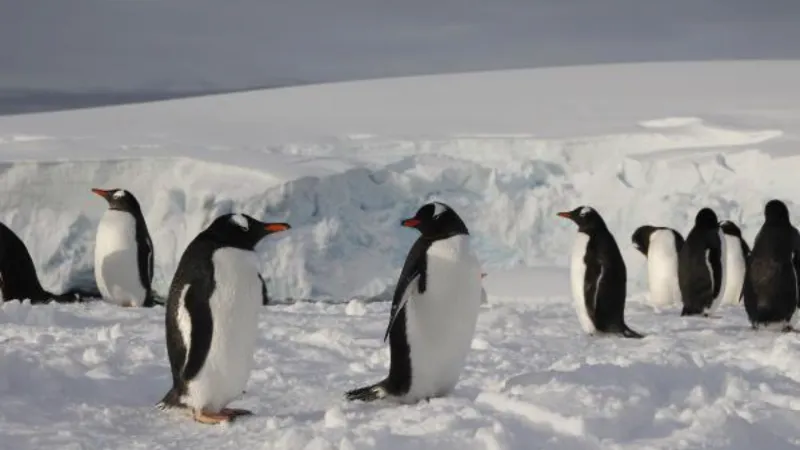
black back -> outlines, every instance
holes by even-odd
[[[131,192],[127,190],[114,188],[109,190],[94,189],[93,191],[104,198],[108,202],[109,209],[128,213],[134,216],[136,226],[137,260],[139,279],[146,292],[146,296],[142,306],[147,307],[151,307],[155,305],[154,297],[152,289],[152,283],[154,272],[154,250],[151,238],[139,202]]]
[[[788,209],[784,203],[778,200],[770,200],[765,207],[765,221],[758,233],[748,259],[744,287],[744,302],[747,315],[753,326],[788,320],[796,310],[800,301],[798,280],[800,279],[800,234],[790,221]]]
[[[0,287],[3,301],[30,299],[32,304],[46,303],[52,300],[54,296],[42,288],[31,256],[26,246],[14,232],[4,224],[0,222]]]
[[[659,230],[669,230],[673,235],[676,254],[680,252],[684,244],[684,239],[680,233],[672,228],[659,226],[643,225],[635,230],[631,237],[632,243],[637,250],[641,252],[644,256],[648,255],[650,240],[653,233]]]
[[[570,211],[559,213],[561,217],[568,218],[577,224],[579,232],[589,236],[585,255],[583,261],[586,267],[584,278],[584,299],[587,310],[597,330],[604,333],[617,333],[629,337],[642,337],[642,335],[630,329],[625,323],[624,316],[626,297],[627,272],[625,263],[615,239],[600,214],[593,207],[581,206]]]
[[[441,202],[433,202],[421,206],[413,218],[402,220],[401,225],[419,230],[421,234],[412,246],[408,253],[395,289],[390,315],[390,321],[383,340],[388,336],[390,344],[390,368],[389,375],[383,383],[388,392],[399,395],[407,392],[411,384],[412,364],[409,358],[409,348],[406,332],[406,307],[400,305],[408,289],[416,289],[420,294],[426,292],[427,284],[427,251],[435,241],[461,234],[469,235],[466,225],[453,209]]]
[[[682,316],[704,314],[721,290],[722,278],[721,242],[717,215],[709,208],[702,208],[696,215],[694,226],[687,236],[678,258],[678,276],[683,305]],[[712,266],[710,274],[707,265]],[[705,258],[708,251],[708,262]]]
[[[217,218],[189,244],[181,257],[169,290],[166,306],[165,322],[167,347],[174,386],[161,402],[175,407],[179,397],[185,393],[186,383],[198,374],[204,363],[212,340],[213,321],[209,301],[216,287],[212,257],[215,251],[221,248],[228,247],[252,251],[262,238],[276,231],[265,230],[263,223],[243,214],[225,214]],[[191,344],[188,355],[178,327],[178,311],[184,290],[183,302],[191,321]],[[285,226],[288,230],[289,224],[274,224]]]

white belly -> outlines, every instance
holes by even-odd
[[[721,260],[721,272],[720,289],[718,295],[714,298],[710,307],[705,311],[708,315],[716,310],[722,302],[722,300],[726,295],[726,288],[728,276],[727,269],[726,270],[728,250],[726,243],[725,235],[720,228],[718,232],[720,240]],[[709,262],[709,273],[712,273],[712,268]],[[713,281],[713,274],[712,279]]]
[[[721,304],[726,304],[733,305],[738,304],[740,299],[745,275],[745,260],[740,241],[736,236],[724,235],[723,243],[726,249],[725,265],[724,266],[725,271],[724,282],[724,297]]]
[[[232,401],[241,396],[251,373],[258,329],[257,325],[261,302],[261,285],[258,275],[257,261],[254,252],[228,248],[222,248],[214,252],[212,259],[214,264],[216,288],[209,301],[212,316],[213,330],[211,345],[203,366],[194,379],[187,384],[187,395],[183,402],[194,408],[204,408],[215,413]]]
[[[596,328],[586,307],[584,292],[584,280],[586,269],[584,258],[590,237],[586,233],[578,232],[573,247],[570,270],[571,276],[571,283],[574,307],[580,323],[581,327],[585,332],[590,334],[595,332]]]
[[[674,236],[670,230],[657,230],[651,234],[648,251],[647,261],[648,267],[648,284],[650,295],[650,302],[652,306],[660,308],[681,304],[681,297],[678,279],[678,255],[676,250]]]
[[[122,305],[140,306],[144,302],[146,291],[141,283],[138,266],[135,219],[131,214],[114,210],[106,210],[98,226],[95,244],[95,250],[94,271],[97,284],[103,299],[109,302]]]
[[[413,287],[415,294],[409,299],[406,309],[406,333],[409,345],[412,377],[410,390],[405,398],[411,401],[417,401],[425,398],[446,395],[454,388],[464,367],[474,334],[482,296],[481,266],[470,247],[468,236],[458,235],[432,244],[427,253],[427,281],[426,292],[421,295],[416,293],[416,283]]]

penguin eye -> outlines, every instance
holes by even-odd
[[[119,191],[115,191],[113,195],[111,196],[115,199],[120,199],[125,196],[125,192],[121,190],[117,190]]]
[[[582,216],[585,216],[591,212],[592,210],[591,208],[587,207],[582,207],[579,213],[581,217]]]
[[[233,223],[242,229],[242,230],[247,231],[249,230],[249,225],[247,219],[241,215],[237,214],[232,216],[231,217],[231,222]]]

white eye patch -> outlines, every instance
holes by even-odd
[[[580,215],[583,216],[587,215],[588,214],[592,211],[592,208],[588,207],[583,207],[580,211]]]
[[[125,196],[125,192],[122,190],[117,190],[119,191],[115,191],[113,195],[111,196],[115,199],[119,199]]]
[[[233,215],[232,215],[230,219],[232,223],[233,223],[241,228],[246,232],[249,228],[248,222],[247,220],[244,216],[237,214]]]
[[[436,218],[447,210],[446,206],[438,202],[433,202],[434,208],[433,218]]]

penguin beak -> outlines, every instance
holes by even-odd
[[[288,230],[292,228],[291,227],[288,223],[266,223],[264,229],[267,231],[271,233],[275,233]]]
[[[110,193],[109,191],[97,188],[95,188],[91,189],[92,192],[106,199],[107,199]]]
[[[564,218],[571,219],[572,217],[570,212],[559,212],[558,211],[557,216]]]
[[[422,222],[418,219],[412,218],[408,219],[404,219],[401,223],[402,226],[412,228],[416,228]]]

